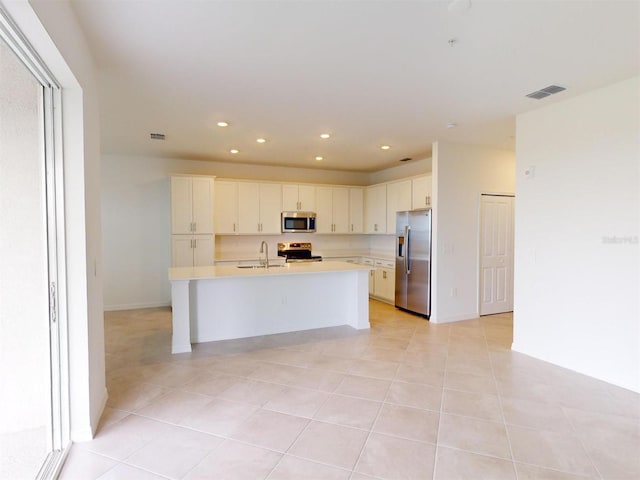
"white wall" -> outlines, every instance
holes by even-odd
[[[513,349],[635,391],[640,391],[640,362],[639,259],[638,230],[640,210],[639,188],[640,142],[640,81],[638,77],[519,116],[517,120],[517,183],[515,243],[516,247],[514,337]],[[535,165],[535,178],[524,179],[524,168]]]
[[[432,172],[433,194],[432,297],[432,314],[430,320],[435,323],[448,322],[476,318],[479,313],[479,217],[480,195],[484,193],[514,193],[515,180],[514,175],[515,163],[514,152],[478,146],[436,142],[433,147],[433,168]]]
[[[169,175],[178,173],[215,175],[219,178],[252,179],[270,181],[355,185],[370,185],[374,174],[284,167],[276,167],[164,158],[104,154],[102,164],[103,225],[105,308],[110,309],[136,308],[169,305],[170,297],[167,270],[170,265],[170,194]],[[368,250],[370,238],[364,235],[348,236],[308,235],[316,250],[324,256],[343,250]],[[216,250],[226,255],[256,253],[263,236],[224,237],[218,236],[216,242]],[[377,172],[375,178],[399,178],[415,175],[416,165],[420,166],[419,174],[427,166],[425,162],[394,167],[390,172]],[[277,242],[291,240],[289,235],[269,237],[270,252],[275,253]],[[382,250],[389,244],[389,252],[393,251],[393,243],[372,239],[374,251]]]
[[[398,165],[382,170],[376,172],[372,172],[369,176],[369,180],[368,184],[370,185],[393,181],[412,176],[424,175],[431,172],[432,168],[432,158],[428,158],[412,160],[405,163],[399,163]]]
[[[89,440],[95,431],[106,400],[102,288],[101,273],[101,233],[99,175],[100,154],[99,133],[99,114],[92,59],[87,49],[85,40],[67,0],[53,2],[20,0],[0,1],[62,86],[64,169],[65,223],[68,323],[71,417],[71,440]]]

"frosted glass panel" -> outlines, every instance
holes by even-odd
[[[44,174],[42,111],[43,88],[14,54],[12,50],[0,38],[0,478],[30,479],[35,477],[51,449],[51,399],[47,243]]]

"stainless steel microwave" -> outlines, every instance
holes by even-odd
[[[282,222],[282,233],[293,232],[316,232],[316,214],[313,212],[301,212],[282,212],[281,216]]]

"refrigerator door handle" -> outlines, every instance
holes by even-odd
[[[405,251],[405,256],[404,260],[405,266],[405,272],[407,275],[411,273],[410,268],[411,270],[410,259],[410,230],[411,230],[409,225],[408,225],[406,226],[405,227],[405,240],[406,244]]]

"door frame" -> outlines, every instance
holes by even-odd
[[[477,236],[478,240],[477,247],[477,253],[478,251],[476,277],[478,280],[477,311],[479,316],[481,316],[482,294],[482,219],[482,197],[508,197],[513,198],[513,207],[512,211],[510,235],[511,239],[511,252],[509,264],[512,277],[512,285],[510,289],[511,305],[513,305],[514,288],[513,287],[514,259],[515,243],[514,229],[515,207],[515,201],[516,195],[512,192],[481,192],[478,197],[478,227]]]

